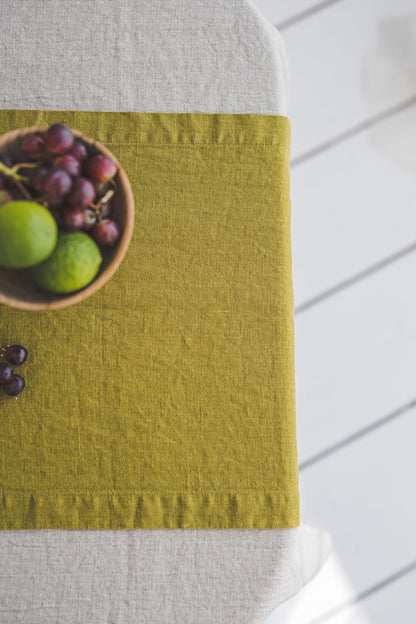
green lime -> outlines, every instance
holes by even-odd
[[[44,261],[54,250],[57,240],[57,225],[53,215],[43,206],[33,201],[17,200],[0,205],[0,265],[7,268],[18,269],[31,267]]]
[[[42,263],[33,268],[31,272],[36,283],[45,290],[56,293],[69,293],[83,288],[93,280],[99,269],[102,259],[99,247],[89,235],[80,231],[71,232],[59,231],[57,243],[53,253]]]

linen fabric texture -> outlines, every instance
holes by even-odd
[[[302,523],[299,528],[271,530],[194,530],[56,531],[52,530],[0,532],[7,540],[2,549],[0,621],[4,624],[133,624],[264,624],[269,614],[277,604],[288,599],[319,570],[319,562],[327,555],[328,545],[324,540],[317,546],[316,530]]]
[[[267,22],[250,0],[122,0],[19,0],[19,14],[14,0],[1,0],[2,16],[7,24],[6,32],[1,34],[0,95],[0,108],[59,110],[97,110],[116,111],[287,114],[288,74],[286,55],[280,34],[274,26]],[[103,54],[103,43],[109,54]]]
[[[17,399],[1,396],[1,491],[0,524],[1,529],[266,528],[293,528],[300,524],[295,409],[294,332],[289,183],[290,121],[279,115],[13,110],[1,110],[0,132],[33,125],[46,126],[59,120],[96,138],[114,153],[130,178],[136,203],[134,232],[131,245],[118,271],[100,291],[79,304],[60,310],[33,312],[0,307],[0,344],[22,343],[30,352],[24,371],[27,387]]]

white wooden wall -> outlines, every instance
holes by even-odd
[[[416,109],[416,0],[253,0],[269,20],[279,26],[287,49],[291,75],[290,114],[292,125],[292,235],[296,313],[296,370],[298,437],[303,522],[327,528],[333,537],[333,554],[320,573],[303,591],[272,614],[266,624],[416,624]]]

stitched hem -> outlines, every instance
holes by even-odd
[[[0,503],[0,530],[52,529],[187,529],[271,529],[294,528],[300,525],[299,502],[299,491],[297,487],[285,492],[215,493],[122,493],[112,492],[96,494],[39,494],[35,492],[2,492]]]
[[[2,132],[29,126],[47,126],[55,122],[62,122],[91,136],[106,144],[110,144],[117,137],[118,142],[132,142],[136,145],[196,145],[206,144],[210,146],[219,145],[241,145],[259,147],[274,146],[290,155],[291,128],[289,119],[285,116],[256,114],[198,113],[183,113],[101,112],[87,111],[57,111],[6,109],[0,109]],[[116,114],[118,122],[116,133],[112,121]]]

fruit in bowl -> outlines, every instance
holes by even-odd
[[[47,309],[64,307],[80,301],[103,285],[115,272],[126,252],[131,238],[134,219],[134,204],[131,186],[123,169],[111,152],[95,140],[61,123],[56,123],[47,128],[27,128],[0,136],[0,302],[26,309]]]
[[[57,242],[57,224],[50,211],[45,207],[33,201],[15,200],[9,199],[0,206],[0,265],[6,268],[18,269],[33,266],[43,261],[52,254]]]

